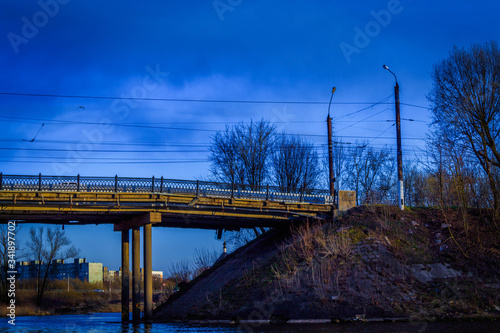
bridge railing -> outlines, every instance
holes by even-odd
[[[242,184],[235,184],[204,181],[182,180],[166,179],[162,177],[158,178],[106,177],[58,176],[47,176],[39,174],[38,176],[27,175],[4,175],[0,172],[0,190],[21,191],[62,191],[85,192],[120,192],[143,193],[160,193],[183,194],[212,197],[251,199],[277,201],[306,202],[325,204],[337,204],[337,196],[331,196],[327,190],[311,189],[306,190],[273,186],[254,186]]]

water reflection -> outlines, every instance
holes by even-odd
[[[434,332],[439,333],[491,332],[500,332],[500,325],[496,322],[449,322],[427,323],[418,322],[402,323],[365,323],[310,325],[254,325],[248,324],[237,326],[173,324],[167,323],[142,324],[122,323],[120,313],[106,314],[27,317],[16,317],[16,326],[9,325],[6,318],[0,318],[0,332],[67,333],[81,333],[85,332],[98,333],[104,332],[117,333],[129,333],[200,332],[205,333],[224,332],[231,333],[235,332],[290,333],[302,332],[311,333],[327,332],[340,333],[384,333],[388,332],[395,333],[401,332],[412,333]]]
[[[122,324],[121,325],[121,329],[120,333],[152,333],[152,324],[147,324],[149,323],[143,324],[124,323]]]

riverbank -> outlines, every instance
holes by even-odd
[[[57,291],[49,291],[45,292],[41,308],[36,307],[36,291],[32,290],[18,290],[16,293],[16,316],[29,316],[52,315],[101,313],[114,312],[121,312],[121,297],[119,292],[109,292],[81,291],[67,291],[63,290]],[[7,316],[7,305],[2,304],[0,307],[0,316]]]
[[[275,230],[230,255],[226,259],[187,285],[176,295],[155,311],[155,319],[187,321],[222,320],[228,322],[263,322],[286,323],[304,320],[324,320],[332,322],[392,320],[466,320],[499,319],[500,254],[498,221],[493,220],[491,212],[486,210],[471,210],[464,212],[457,209],[408,209],[403,212],[391,206],[365,206],[354,208],[333,223],[327,224],[309,224],[291,231]]]

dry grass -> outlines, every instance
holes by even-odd
[[[34,316],[45,315],[49,315],[53,314],[52,312],[43,310],[39,310],[36,306],[32,305],[23,305],[17,306],[16,304],[15,312],[16,316]],[[0,308],[0,316],[2,317],[6,317],[8,312],[7,311],[7,306],[3,304]]]
[[[280,249],[281,253],[280,259],[272,268],[275,280],[276,293],[283,295],[299,292],[306,293],[311,290],[319,300],[326,301],[340,296],[339,281],[344,279],[350,266],[355,260],[353,249],[353,243],[359,241],[359,236],[354,230],[348,229],[339,230],[331,225],[313,225],[305,224],[292,232],[292,236],[288,242],[283,244]]]
[[[213,316],[217,316],[221,314],[224,310],[228,303],[225,299],[224,301],[222,290],[220,288],[219,292],[214,295],[212,293],[208,293],[204,296],[206,296],[207,306],[207,311]]]
[[[16,316],[31,315],[41,315],[56,314],[75,313],[98,312],[106,312],[119,311],[119,307],[120,293],[115,292],[109,293],[99,293],[92,291],[47,291],[44,295],[40,309],[36,305],[36,291],[32,290],[18,290],[16,293]],[[6,311],[6,304],[0,305],[0,311]]]

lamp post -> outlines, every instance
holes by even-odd
[[[69,273],[67,272],[65,272],[65,274],[67,278],[67,290],[69,293]]]
[[[332,140],[332,122],[331,124],[332,119],[330,116],[330,108],[334,92],[336,91],[336,87],[333,87],[330,101],[328,109],[327,124],[328,143],[329,165],[329,185],[330,195],[334,197],[334,184],[335,178],[334,180],[333,163]]]
[[[398,177],[399,199],[399,206],[401,210],[404,210],[404,195],[403,178],[402,159],[401,136],[400,108],[399,91],[399,87],[396,75],[391,71],[387,65],[383,65],[383,68],[389,71],[394,76],[396,81],[394,89],[395,99],[396,118],[397,150],[397,157]]]

